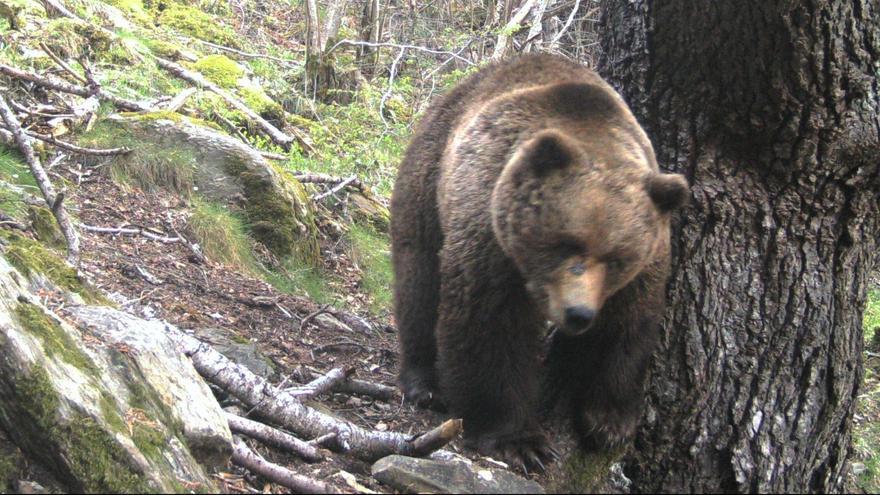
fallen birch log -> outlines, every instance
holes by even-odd
[[[336,392],[362,395],[371,397],[385,401],[390,401],[399,397],[398,390],[394,387],[381,384],[353,378],[349,376],[333,384],[332,391]],[[322,375],[309,371],[310,378],[316,380]]]
[[[282,485],[298,493],[341,493],[334,487],[323,482],[293,472],[283,467],[265,460],[259,456],[246,446],[242,440],[234,438],[233,444],[232,463],[245,468],[274,482]]]
[[[68,250],[67,262],[76,267],[79,261],[80,253],[80,244],[79,237],[66,210],[63,206],[64,193],[56,193],[47,173],[37,157],[31,145],[30,138],[22,129],[17,118],[4,97],[0,94],[0,120],[4,121],[6,127],[12,135],[19,149],[24,156],[32,174],[40,189],[47,205],[53,214],[66,241]]]
[[[314,438],[331,432],[337,435],[336,442],[342,449],[362,459],[372,461],[393,454],[419,457],[430,454],[457,437],[463,428],[460,420],[450,420],[423,435],[413,436],[397,432],[385,432],[369,430],[321,412],[304,405],[294,396],[279,390],[247,369],[232,362],[208,345],[167,325],[170,336],[191,359],[197,371],[210,382],[225,390],[262,416],[305,438]],[[449,451],[442,454],[449,457]]]
[[[268,445],[294,453],[308,462],[319,462],[325,460],[325,456],[318,447],[308,442],[301,440],[275,428],[227,412],[226,416],[231,432],[248,436]]]
[[[156,60],[158,65],[180,78],[217,94],[238,110],[244,113],[250,119],[259,125],[274,142],[287,149],[295,139],[281,131],[264,119],[251,109],[243,102],[231,94],[205,78],[203,75],[188,70],[174,62],[157,57]]]

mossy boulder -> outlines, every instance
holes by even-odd
[[[201,456],[202,462],[218,462],[217,453],[229,454],[231,437],[224,421],[209,422],[207,409],[222,420],[222,413],[205,383],[198,378],[188,361],[170,343],[160,344],[164,334],[134,318],[127,322],[125,338],[106,332],[90,331],[89,346],[84,344],[82,328],[72,326],[41,304],[29,287],[29,276],[16,270],[0,255],[0,375],[0,426],[29,459],[47,468],[71,492],[99,493],[180,492],[185,483],[210,491],[216,488],[196,455],[204,452],[205,444],[192,441],[191,432],[215,426],[212,456]],[[181,415],[180,408],[200,409],[196,415]],[[100,315],[116,312],[110,308],[92,309]],[[163,376],[164,383],[157,383],[157,376]],[[181,380],[189,380],[187,386],[180,386]],[[196,438],[207,438],[203,431]]]
[[[157,19],[158,24],[172,28],[199,39],[231,47],[239,47],[234,31],[228,27],[218,18],[195,7],[176,3],[167,3],[165,9],[160,12]]]
[[[244,68],[229,58],[221,54],[216,54],[203,57],[193,64],[193,68],[202,74],[209,80],[221,87],[228,88],[233,88],[238,85],[239,79],[243,77],[245,73]]]
[[[109,117],[106,122],[125,134],[143,150],[172,150],[176,153],[187,156],[192,167],[191,172],[192,189],[209,200],[240,209],[251,235],[279,258],[294,258],[307,264],[317,264],[319,255],[316,226],[309,196],[299,182],[267,162],[259,153],[232,137],[184,118],[155,115],[131,115]],[[127,168],[132,169],[142,158],[137,150],[127,156],[116,159],[128,161]]]
[[[59,252],[47,247],[42,243],[18,234],[0,231],[6,243],[3,254],[11,265],[15,267],[19,272],[34,282],[35,286],[43,288],[48,286],[54,289],[62,290],[84,302],[92,304],[103,304],[107,302],[102,294],[79,277],[75,269],[66,263]]]

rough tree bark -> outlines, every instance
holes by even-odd
[[[636,490],[646,492],[816,492],[842,490],[855,401],[862,374],[862,319],[869,273],[878,260],[880,244],[880,119],[880,89],[876,80],[880,59],[880,8],[875,0],[833,1],[741,0],[699,1],[604,0],[603,5],[603,57],[599,71],[620,90],[650,134],[661,164],[688,177],[694,193],[674,232],[675,255],[662,343],[654,362],[645,422],[625,466]]]

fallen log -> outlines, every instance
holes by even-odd
[[[233,445],[232,462],[266,478],[271,481],[282,485],[298,493],[341,493],[334,487],[323,482],[293,472],[283,467],[265,460],[259,456],[246,446],[242,440],[234,438]]]
[[[227,412],[226,416],[231,432],[248,436],[268,445],[294,453],[308,462],[319,462],[326,459],[321,449],[310,443],[299,439],[279,430],[255,421],[250,420]]]
[[[232,362],[208,345],[170,326],[166,326],[171,338],[175,340],[186,355],[190,357],[197,371],[210,382],[225,390],[260,415],[305,438],[313,438],[330,433],[337,434],[336,444],[344,450],[361,459],[373,461],[391,454],[397,454],[420,457],[430,454],[455,438],[461,431],[461,421],[451,420],[423,435],[412,436],[402,433],[369,430],[321,412],[302,404],[295,396],[277,389],[267,382],[244,367]],[[422,436],[428,440],[419,441]],[[443,452],[448,457],[450,452]]]

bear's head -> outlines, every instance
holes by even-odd
[[[547,318],[568,334],[577,334],[587,331],[609,297],[632,281],[651,263],[668,252],[670,212],[684,204],[690,192],[683,175],[657,173],[650,144],[633,133],[608,131],[602,139],[578,139],[557,128],[540,132],[519,147],[506,165],[494,188],[492,199],[492,218],[495,235],[501,247],[517,266],[533,299],[542,307]]]

